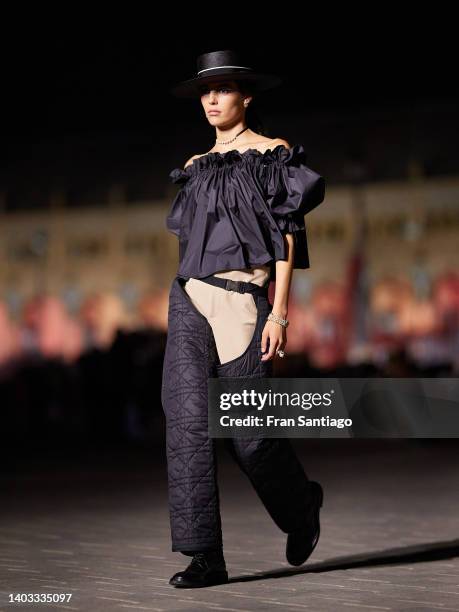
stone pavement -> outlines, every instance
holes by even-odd
[[[272,522],[245,477],[219,446],[219,475],[225,554],[231,583],[202,589],[176,589],[167,583],[172,574],[184,568],[191,558],[171,552],[167,501],[166,472],[162,446],[132,453],[102,450],[71,461],[56,457],[23,465],[17,476],[4,473],[0,478],[2,497],[0,524],[0,610],[165,611],[255,611],[402,611],[459,610],[459,462],[456,441],[336,440],[294,440],[309,477],[319,480],[324,486],[324,503],[321,515],[321,538],[311,558],[300,568],[290,567],[285,559],[285,536]],[[8,604],[9,593],[72,593],[70,603]]]

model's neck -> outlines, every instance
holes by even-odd
[[[225,142],[230,141],[234,138],[241,132],[240,136],[236,138],[233,142],[243,143],[243,142],[248,140],[253,139],[253,134],[251,130],[242,122],[237,124],[227,128],[228,129],[216,127],[216,142]]]

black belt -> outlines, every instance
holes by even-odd
[[[227,279],[211,275],[206,277],[196,279],[225,289],[228,291],[235,291],[243,294],[248,293],[263,295],[268,296],[268,285],[264,286],[260,286],[254,283],[242,281],[236,281],[231,279]]]

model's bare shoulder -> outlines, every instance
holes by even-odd
[[[277,145],[282,145],[290,149],[291,147],[291,146],[287,140],[280,138],[275,138],[277,139],[273,139],[273,141],[271,144],[272,147],[279,146]]]
[[[184,166],[184,170],[185,169],[190,165],[192,164],[194,159],[195,159],[200,156],[199,155],[195,155],[191,157],[190,157],[186,162]]]
[[[274,149],[278,145],[282,144],[288,148],[290,148],[289,143],[285,140],[281,138],[265,138],[257,142],[256,144],[263,145],[258,149],[262,153],[266,151]]]

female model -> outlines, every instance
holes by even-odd
[[[229,581],[223,551],[214,439],[208,437],[208,377],[271,377],[274,356],[283,357],[286,344],[288,301],[292,269],[309,267],[304,219],[305,214],[324,200],[324,178],[305,165],[305,152],[301,145],[290,146],[286,140],[269,138],[248,127],[246,114],[255,92],[275,86],[281,81],[277,76],[255,72],[231,50],[201,54],[197,59],[198,75],[173,87],[172,92],[176,96],[200,99],[208,122],[215,127],[216,144],[208,153],[191,157],[183,168],[175,168],[170,174],[172,181],[181,185],[167,219],[167,228],[179,237],[179,268],[169,294],[168,334],[163,366],[162,403],[166,419],[166,443],[172,549],[193,558],[186,569],[173,575],[169,583],[177,587],[200,587]],[[244,438],[224,438],[229,451],[252,483],[266,509],[278,527],[287,534],[286,555],[291,565],[300,565],[311,555],[320,535],[319,511],[324,493],[319,483],[309,480],[288,439]],[[273,305],[268,300],[269,280],[277,280]]]

